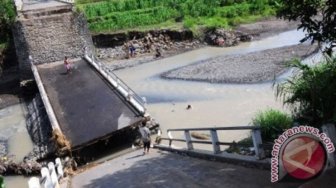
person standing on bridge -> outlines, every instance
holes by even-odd
[[[149,150],[151,142],[150,131],[146,125],[146,121],[142,121],[141,126],[139,129],[140,133],[141,133],[142,141],[144,146],[144,150],[143,154],[147,153],[145,152],[149,153]]]
[[[66,69],[66,73],[68,74],[71,73],[71,66],[70,62],[67,57],[66,55],[64,59],[64,64]]]

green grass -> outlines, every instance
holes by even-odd
[[[107,16],[90,19],[88,19],[89,23],[90,23],[89,28],[94,31],[111,30],[115,31],[116,30],[131,28],[142,26],[158,24],[164,22],[165,22],[173,17],[173,15],[177,14],[175,10],[171,9],[166,9],[162,7],[157,8],[145,10],[138,10],[122,12],[116,12],[105,15]]]
[[[77,10],[83,12],[88,20],[89,24],[90,30],[94,32],[113,32],[123,30],[133,30],[136,28],[143,28],[156,29],[167,23],[169,27],[173,27],[175,23],[179,29],[181,24],[186,28],[196,31],[201,28],[228,28],[241,23],[248,23],[256,19],[275,14],[274,8],[264,0],[232,0],[225,3],[221,0],[139,0],[110,0],[106,1],[86,0],[78,0],[76,3]]]
[[[278,110],[271,109],[267,109],[267,110],[257,113],[255,117],[252,120],[252,124],[255,126],[260,126],[261,130],[261,134],[263,141],[273,141],[288,128],[292,127],[293,120],[289,115]]]

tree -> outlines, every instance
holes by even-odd
[[[278,17],[290,20],[297,20],[301,22],[298,28],[301,29],[301,28],[308,33],[301,41],[302,42],[309,40],[312,40],[312,43],[317,42],[322,49],[322,43],[327,44],[327,47],[325,47],[324,51],[327,55],[331,56],[333,47],[336,47],[336,0],[280,0],[279,8],[277,13]]]
[[[11,0],[0,0],[0,39],[0,43],[7,42],[9,37],[10,29],[11,25],[13,22],[15,18],[16,14],[13,2],[15,2]]]
[[[299,123],[305,123],[317,127],[327,123],[335,123],[336,121],[336,72],[336,57],[332,58],[327,58],[327,60],[313,67],[303,64],[297,60],[293,62],[292,66],[297,68],[299,71],[291,78],[282,83],[276,85],[276,96],[283,99],[284,104],[288,104],[291,108],[294,116]]]

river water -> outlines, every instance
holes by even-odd
[[[291,45],[298,44],[300,39],[304,37],[304,32],[295,30],[282,33],[259,41],[244,43],[234,47],[226,48],[221,48],[207,47],[185,53],[171,57],[129,68],[116,71],[115,73],[123,80],[138,94],[146,98],[148,113],[159,122],[164,134],[168,128],[218,127],[233,126],[243,126],[250,125],[251,120],[256,113],[267,108],[272,108],[289,111],[283,107],[281,101],[276,100],[272,82],[256,84],[220,84],[192,81],[168,80],[160,78],[160,74],[164,72],[194,63],[198,61],[222,55],[231,54],[240,54]],[[249,131],[226,131],[220,133],[221,141],[237,141],[249,135]],[[289,70],[284,76],[279,77],[283,79],[292,73]],[[192,106],[192,110],[186,110],[188,103]],[[183,135],[174,135],[174,137],[179,137]]]
[[[26,110],[24,104],[18,104],[0,110],[0,140],[7,140],[8,147],[8,151],[9,155],[13,155],[14,161],[19,162],[23,160],[24,156],[28,154],[33,149],[33,145],[26,128],[26,119],[25,121],[26,114]]]
[[[18,104],[16,105],[10,106],[0,110],[0,140],[6,141],[8,146],[8,154],[14,157],[14,161],[19,162],[23,160],[24,156],[28,154],[33,148],[33,144],[27,131],[26,126],[26,119],[25,119],[27,112],[24,104]],[[8,177],[5,177],[5,181],[6,187],[11,188],[27,187],[27,178],[20,176],[12,176]]]

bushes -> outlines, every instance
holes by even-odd
[[[293,115],[299,122],[313,126],[318,127],[326,123],[335,123],[336,121],[336,72],[336,57],[332,58],[329,58],[324,62],[312,67],[303,64],[299,61],[294,61],[291,66],[297,68],[299,71],[293,78],[289,79],[284,82],[277,85],[276,92],[278,97],[282,97],[284,103],[289,105],[292,109]]]
[[[230,6],[222,7],[217,10],[218,14],[222,17],[229,18],[233,18],[237,16],[244,16],[250,14],[250,9],[251,5],[246,3],[242,3],[244,4],[238,4]]]
[[[9,39],[10,35],[10,28],[16,16],[15,9],[13,2],[15,1],[7,0],[1,0],[0,3],[0,43],[7,43]]]
[[[185,28],[192,29],[197,25],[201,25],[206,27],[209,28],[226,28],[229,26],[228,23],[227,19],[220,17],[215,16],[213,17],[205,17],[197,18],[189,17],[189,16],[184,19],[184,25],[183,25]]]
[[[287,129],[291,127],[293,122],[292,118],[288,115],[280,111],[272,109],[265,110],[267,111],[257,113],[256,115],[252,120],[252,124],[255,126],[260,126],[261,130],[261,134],[263,141],[271,141],[271,142],[278,137],[278,135],[283,133],[285,129]]]

